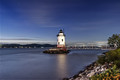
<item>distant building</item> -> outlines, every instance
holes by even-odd
[[[65,35],[63,31],[61,30],[60,30],[57,36],[57,47],[60,48],[65,47]]]

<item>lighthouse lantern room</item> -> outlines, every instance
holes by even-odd
[[[63,31],[64,30],[60,30],[57,36],[57,46],[58,48],[62,48],[65,47],[65,35]]]

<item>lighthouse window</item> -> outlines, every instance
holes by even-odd
[[[63,39],[62,40],[63,42]]]

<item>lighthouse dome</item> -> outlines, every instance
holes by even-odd
[[[57,36],[65,36],[64,32],[61,30],[63,29],[61,29],[58,34]]]

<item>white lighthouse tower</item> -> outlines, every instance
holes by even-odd
[[[43,53],[56,54],[66,54],[70,52],[70,50],[68,50],[65,46],[65,35],[63,31],[61,30],[60,30],[57,36],[57,48],[53,48],[43,51]]]
[[[65,35],[63,31],[61,30],[60,30],[57,36],[57,47],[60,48],[64,48],[65,46]]]

